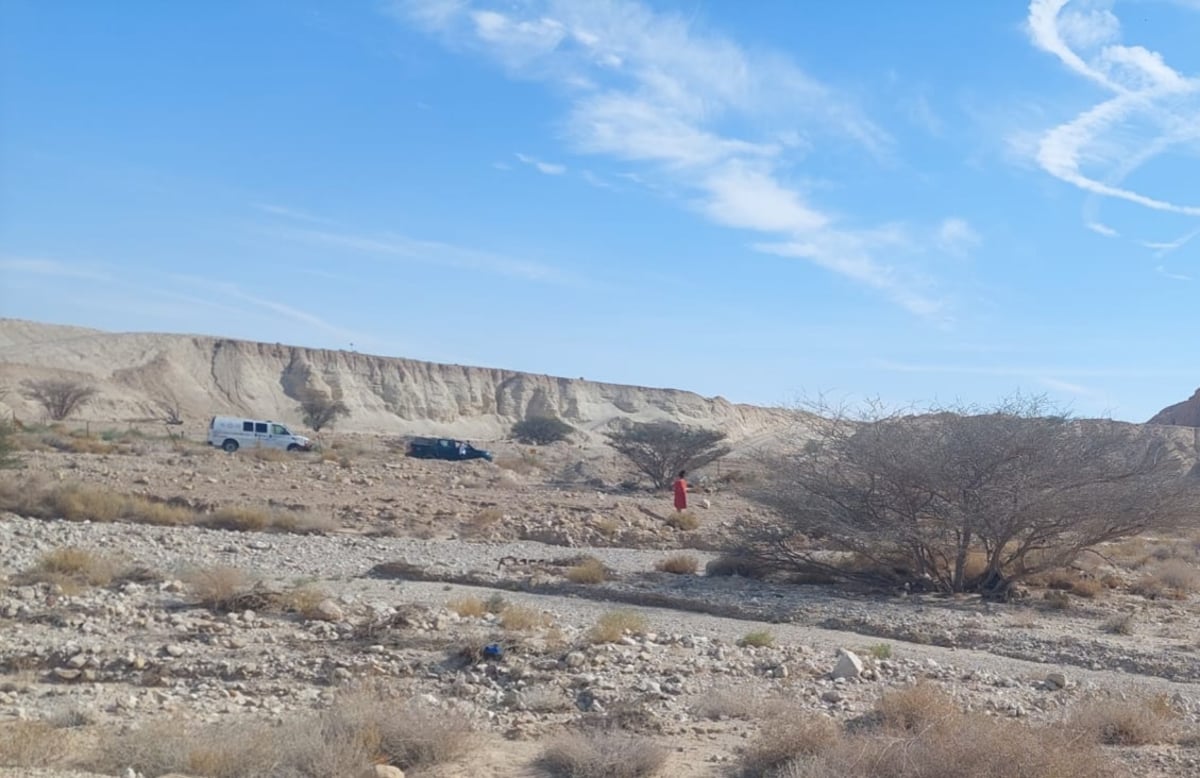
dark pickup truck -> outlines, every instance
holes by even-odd
[[[408,443],[406,450],[406,455],[411,457],[427,459],[439,459],[456,461],[482,458],[491,462],[494,456],[489,451],[475,448],[469,444],[458,440],[442,438],[413,438]]]

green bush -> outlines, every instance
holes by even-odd
[[[566,440],[575,432],[575,428],[569,424],[556,417],[548,416],[533,416],[516,423],[512,429],[512,436],[522,444],[543,445]]]

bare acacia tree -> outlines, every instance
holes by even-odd
[[[21,385],[23,395],[41,405],[50,419],[56,421],[61,421],[67,418],[93,398],[99,392],[96,388],[80,381],[68,379],[46,379],[34,380],[24,380]]]
[[[349,409],[340,397],[340,392],[335,391],[333,396],[317,390],[309,390],[303,392],[300,397],[300,411],[305,424],[318,433],[322,428],[332,427],[338,418],[349,415]]]
[[[1197,480],[1166,442],[1147,428],[1104,420],[1077,420],[1051,413],[1042,399],[1017,397],[981,413],[968,407],[920,414],[876,412],[859,419],[819,406],[808,440],[771,461],[772,475],[756,497],[776,510],[778,520],[742,529],[746,551],[779,568],[845,578],[923,582],[946,592],[978,591],[1003,597],[1012,585],[1033,574],[1071,564],[1082,552],[1103,542],[1178,523],[1195,504]]]
[[[730,448],[720,445],[727,435],[719,431],[689,427],[671,422],[651,422],[647,423],[631,423],[606,435],[611,446],[634,465],[637,470],[649,477],[655,486],[661,488],[669,485],[673,477],[679,470],[701,467],[729,454]]]

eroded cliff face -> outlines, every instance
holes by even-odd
[[[1200,427],[1200,388],[1194,393],[1188,400],[1169,406],[1158,413],[1147,422],[1150,424],[1158,424],[1191,427]]]
[[[11,388],[5,400],[20,418],[37,419],[41,411],[20,396],[15,387],[23,379],[66,374],[97,385],[101,394],[85,408],[78,418],[105,421],[163,417],[166,407],[177,407],[192,424],[218,413],[298,422],[297,399],[304,390],[339,391],[351,414],[337,424],[339,430],[404,434],[443,434],[485,439],[504,436],[514,422],[530,416],[553,414],[586,431],[598,431],[619,419],[646,420],[664,419],[722,429],[735,440],[751,439],[785,429],[796,418],[788,411],[733,404],[721,398],[705,398],[691,392],[600,383],[504,370],[441,364],[347,352],[197,336],[108,332],[0,319],[0,385]]]

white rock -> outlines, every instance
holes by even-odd
[[[371,767],[361,773],[361,778],[405,778],[405,772],[396,766],[379,764]]]
[[[332,599],[327,598],[319,602],[315,608],[313,614],[313,618],[324,621],[333,622],[339,622],[344,620],[344,613],[339,605]]]
[[[841,678],[857,678],[862,674],[864,667],[862,660],[853,652],[846,649],[839,649],[838,654],[838,661],[832,673],[832,677],[836,679]]]
[[[1066,688],[1067,682],[1065,674],[1061,672],[1052,672],[1047,674],[1046,679],[1046,683],[1049,688],[1053,690]]]

